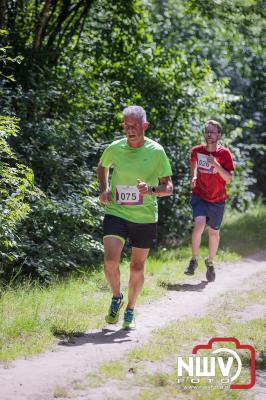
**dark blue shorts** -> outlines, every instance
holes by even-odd
[[[190,203],[192,207],[193,213],[193,219],[200,216],[205,216],[207,225],[211,227],[212,229],[219,230],[221,225],[224,213],[225,205],[225,201],[221,202],[208,202],[195,195],[192,195],[191,201]]]

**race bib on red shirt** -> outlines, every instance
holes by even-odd
[[[204,173],[213,174],[217,173],[217,172],[214,166],[210,165],[207,160],[207,155],[199,153],[197,153],[197,165],[200,172]]]

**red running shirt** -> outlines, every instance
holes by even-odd
[[[193,147],[191,153],[191,162],[197,162],[197,178],[196,185],[192,192],[196,195],[200,197],[204,200],[210,202],[219,202],[227,200],[226,187],[226,182],[217,171],[214,166],[209,165],[207,162],[207,155],[211,154],[216,158],[219,163],[226,171],[231,172],[234,170],[234,165],[232,155],[228,149],[218,144],[217,150],[214,152],[210,152],[206,150],[206,145],[198,145]]]

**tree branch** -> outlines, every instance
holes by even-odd
[[[65,4],[64,3],[62,10],[54,24],[53,23],[54,28],[50,35],[48,40],[47,47],[51,47],[54,42],[56,37],[59,33],[65,20],[73,13],[77,13],[79,9],[86,1],[82,0],[80,0],[77,4],[73,4],[71,5],[69,0],[66,1],[67,5]]]
[[[78,33],[78,41],[80,38],[81,34],[84,27],[85,22],[88,15],[89,10],[94,0],[87,0],[87,2],[84,8],[80,13],[80,15],[75,14],[67,23],[63,31],[59,37],[58,42],[58,49],[62,43],[64,47],[65,42],[69,40],[77,31]],[[72,26],[70,30],[68,32],[68,30],[70,26],[72,22]]]
[[[42,38],[42,34],[43,30],[48,18],[50,5],[51,5],[52,0],[45,0],[45,3],[42,10],[38,20],[37,25],[35,37],[33,43],[33,47],[36,49],[40,47],[41,40]]]

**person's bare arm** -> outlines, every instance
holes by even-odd
[[[108,203],[111,199],[111,192],[110,192],[108,180],[109,176],[109,168],[105,168],[100,163],[97,168],[97,173],[100,190],[100,193],[99,200],[104,204]]]
[[[163,177],[159,179],[160,183],[155,189],[155,192],[152,191],[151,186],[147,185],[147,183],[140,181],[142,180],[137,179],[138,182],[137,187],[140,193],[146,195],[154,195],[158,197],[170,196],[173,192],[173,185],[172,180],[170,176],[166,176],[168,177]]]
[[[232,174],[223,168],[216,159],[216,158],[211,155],[207,157],[207,160],[209,164],[215,167],[217,171],[220,175],[225,181],[227,184],[232,182],[233,177]]]
[[[191,173],[191,181],[190,185],[191,189],[194,189],[196,185],[197,177],[197,162],[195,161],[191,161],[190,165]]]

